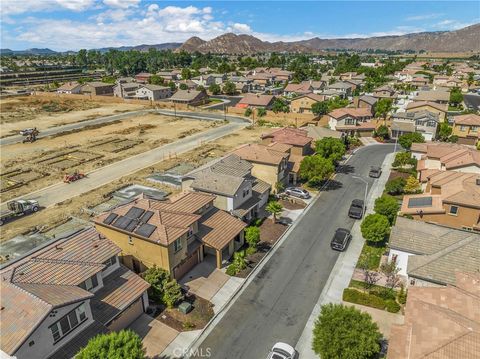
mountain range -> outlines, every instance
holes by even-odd
[[[273,42],[263,41],[251,35],[227,33],[207,41],[196,37],[192,37],[183,43],[165,43],[149,45],[145,44],[134,46],[108,47],[95,49],[102,52],[114,49],[121,51],[135,50],[140,51],[147,51],[152,48],[159,50],[169,50],[221,54],[250,54],[266,52],[277,52],[310,53],[325,50],[364,50],[371,49],[376,50],[405,51],[454,52],[480,52],[480,23],[457,30],[447,31],[414,33],[396,36],[386,36],[362,38],[349,38],[323,39],[316,37],[311,39],[291,42]],[[47,48],[43,49],[34,48],[25,50],[0,49],[1,55],[21,55],[25,54],[38,55],[49,55],[60,53]]]

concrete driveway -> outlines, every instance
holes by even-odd
[[[205,299],[210,301],[225,284],[229,279],[230,277],[222,271],[216,268],[214,256],[207,256],[204,261],[203,261],[197,265],[190,271],[179,281],[181,285],[187,288],[191,292]]]
[[[143,344],[146,350],[147,357],[152,358],[158,358],[160,355],[177,336],[179,332],[163,323],[153,318],[146,314],[143,314],[133,322],[128,328],[132,330],[138,334],[142,339]]]

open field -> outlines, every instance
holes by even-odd
[[[116,121],[43,138],[33,143],[20,143],[2,146],[2,155],[1,168],[2,172],[0,189],[2,202],[20,196],[47,186],[62,180],[64,173],[76,170],[85,173],[114,162],[152,149],[199,132],[223,125],[222,121],[208,121],[185,119],[176,119],[166,116],[153,113],[134,117],[121,121]]]
[[[213,159],[223,155],[240,145],[246,143],[258,142],[260,134],[266,132],[266,128],[255,128],[251,129],[245,128],[218,140],[208,143],[201,147],[178,156],[174,158],[164,160],[156,165],[149,167],[117,180],[99,188],[49,208],[40,211],[36,213],[5,224],[2,228],[2,232],[1,241],[7,240],[17,235],[36,230],[46,231],[51,228],[64,222],[71,216],[74,216],[89,220],[90,216],[83,209],[97,205],[105,201],[113,191],[131,184],[139,184],[157,188],[170,192],[175,193],[175,189],[148,180],[145,178],[153,173],[166,170],[182,163],[187,163],[199,166]],[[173,127],[178,127],[178,123],[184,121],[177,121]],[[193,121],[187,121],[191,124]]]
[[[55,97],[49,96],[36,95],[29,96],[0,99],[0,123],[2,128],[1,137],[3,137],[14,134],[18,134],[18,131],[24,128],[36,127],[40,130],[70,123],[79,122],[105,116],[142,109],[148,107],[148,102],[144,105],[136,103],[124,103],[99,101],[78,95],[78,99],[74,98]]]

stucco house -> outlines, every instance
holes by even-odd
[[[169,98],[171,95],[171,89],[168,87],[156,85],[148,84],[147,85],[143,85],[139,87],[136,91],[135,97],[139,99],[147,99],[153,101]]]
[[[334,110],[328,114],[328,122],[330,129],[339,131],[354,135],[365,136],[371,136],[376,126],[368,121],[374,116],[369,108],[341,108]]]
[[[312,109],[312,105],[318,102],[325,101],[325,96],[313,93],[308,93],[301,96],[294,98],[290,101],[290,108],[291,112],[296,113],[304,113],[313,114]]]
[[[453,121],[453,129],[452,134],[458,136],[458,143],[462,144],[471,145],[475,145],[479,141],[480,137],[480,116],[476,114],[468,114],[464,115],[454,116]]]
[[[60,86],[56,91],[57,93],[72,94],[79,94],[81,93],[82,85],[76,81],[71,81],[73,82],[67,82]]]
[[[437,127],[439,123],[439,117],[438,113],[434,113],[426,110],[421,111],[411,112],[401,112],[393,114],[391,118],[392,122],[391,127],[391,137],[395,139],[406,133],[420,132],[426,141],[433,141],[436,137],[437,131]]]

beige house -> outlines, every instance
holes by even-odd
[[[297,97],[291,100],[290,105],[290,111],[294,113],[304,113],[313,114],[312,109],[312,105],[319,102],[325,101],[325,96],[312,93],[307,93],[307,94]]]
[[[435,102],[427,101],[415,101],[408,104],[406,108],[406,112],[410,112],[427,111],[435,113],[438,113],[439,117],[439,121],[442,122],[445,120],[448,108],[448,104],[439,104]]]
[[[122,261],[126,266],[139,273],[155,265],[168,271],[176,280],[181,278],[207,255],[215,257],[217,267],[221,268],[224,262],[232,256],[234,251],[242,246],[244,241],[243,230],[246,224],[228,213],[214,207],[215,196],[210,194],[198,192],[183,192],[165,201],[157,200],[141,195],[133,201],[117,207],[109,212],[97,216],[94,220],[97,230],[119,246],[121,250],[120,254]]]
[[[363,136],[370,137],[377,126],[369,120],[374,116],[369,108],[342,108],[334,110],[327,115],[328,119],[328,124],[330,129],[346,133],[350,135]]]
[[[114,85],[101,82],[89,82],[82,86],[81,90],[81,94],[82,93],[86,95],[103,96],[113,95],[113,86]]]
[[[417,96],[415,97],[414,97],[413,101],[429,102],[433,102],[441,104],[448,104],[450,97],[450,93],[449,91],[437,90],[433,90],[429,91],[419,91]]]
[[[208,99],[208,95],[205,91],[187,90],[178,90],[168,99],[174,103],[186,104],[195,106],[207,103]]]
[[[57,93],[72,94],[78,94],[81,92],[82,86],[81,84],[76,81],[71,81],[73,82],[67,82],[65,83],[56,90]]]
[[[454,121],[452,134],[458,136],[458,143],[469,145],[475,145],[479,141],[480,135],[480,116],[476,114],[468,114],[464,115],[454,116]]]

